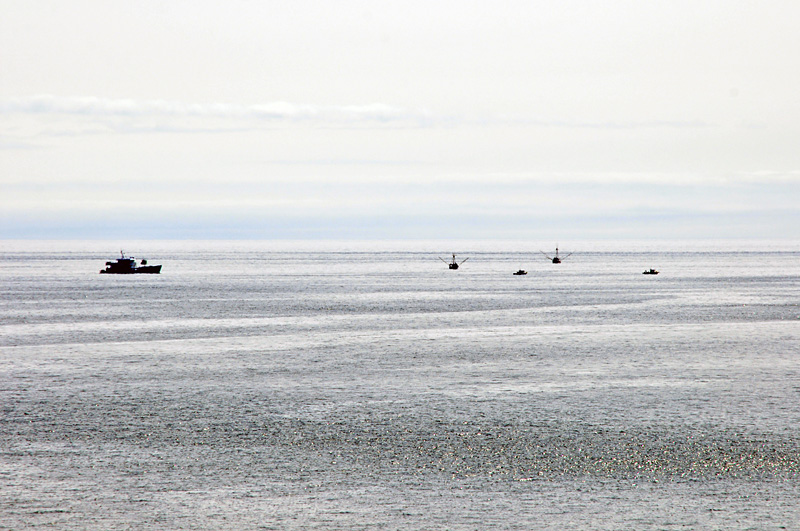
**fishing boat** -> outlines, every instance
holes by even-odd
[[[159,274],[162,267],[161,265],[148,265],[147,260],[143,259],[138,263],[134,257],[126,257],[121,250],[121,258],[111,261],[106,262],[106,269],[100,271],[101,274]]]
[[[652,269],[646,270],[642,273],[644,274],[647,275],[655,275],[659,274],[659,271],[656,270],[651,268]]]
[[[460,265],[467,261],[470,258],[467,258],[460,262],[460,263],[456,261],[456,255],[452,253],[452,262],[449,263],[440,257],[438,258],[441,260],[445,263],[448,264],[449,269],[454,270],[455,270],[459,269]]]
[[[561,257],[559,255],[559,249],[556,245],[555,254],[552,258],[543,251],[540,251],[547,259],[552,261],[553,264],[559,264],[563,261],[562,260],[567,258],[574,253],[569,253],[568,255]]]

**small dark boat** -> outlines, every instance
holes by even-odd
[[[106,269],[99,272],[102,274],[159,274],[161,270],[162,265],[147,265],[147,260],[142,259],[138,265],[134,257],[125,257],[121,250],[121,257],[114,262],[106,262]]]
[[[527,275],[527,271],[521,269],[516,272],[513,273],[513,275]]]
[[[456,255],[452,253],[452,262],[449,263],[440,257],[439,258],[439,259],[448,264],[449,269],[453,270],[457,270],[460,266],[462,264],[468,260],[469,258],[464,259],[464,260],[459,263],[456,260]]]
[[[559,264],[562,262],[562,258],[559,255],[559,250],[557,245],[555,251],[555,256],[551,257],[544,252],[545,251],[540,251],[547,259],[552,261],[553,264]],[[563,257],[563,259],[565,259],[569,257],[569,256],[574,253],[569,253],[569,254]]]
[[[642,273],[644,274],[647,275],[655,275],[659,274],[659,271],[656,270],[651,268],[652,269],[646,270]]]

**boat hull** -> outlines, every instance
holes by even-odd
[[[101,274],[160,274],[161,269],[162,265],[155,265],[153,266],[142,266],[130,269],[115,269],[110,267],[105,270],[100,271]]]

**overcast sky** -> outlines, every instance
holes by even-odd
[[[570,238],[800,238],[800,1],[484,1],[146,1],[0,1],[0,238],[545,238],[563,242]]]

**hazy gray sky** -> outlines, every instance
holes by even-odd
[[[219,1],[0,1],[0,238],[183,238],[521,238],[711,237],[800,238],[800,2],[791,1],[520,1],[498,2],[440,1]]]

